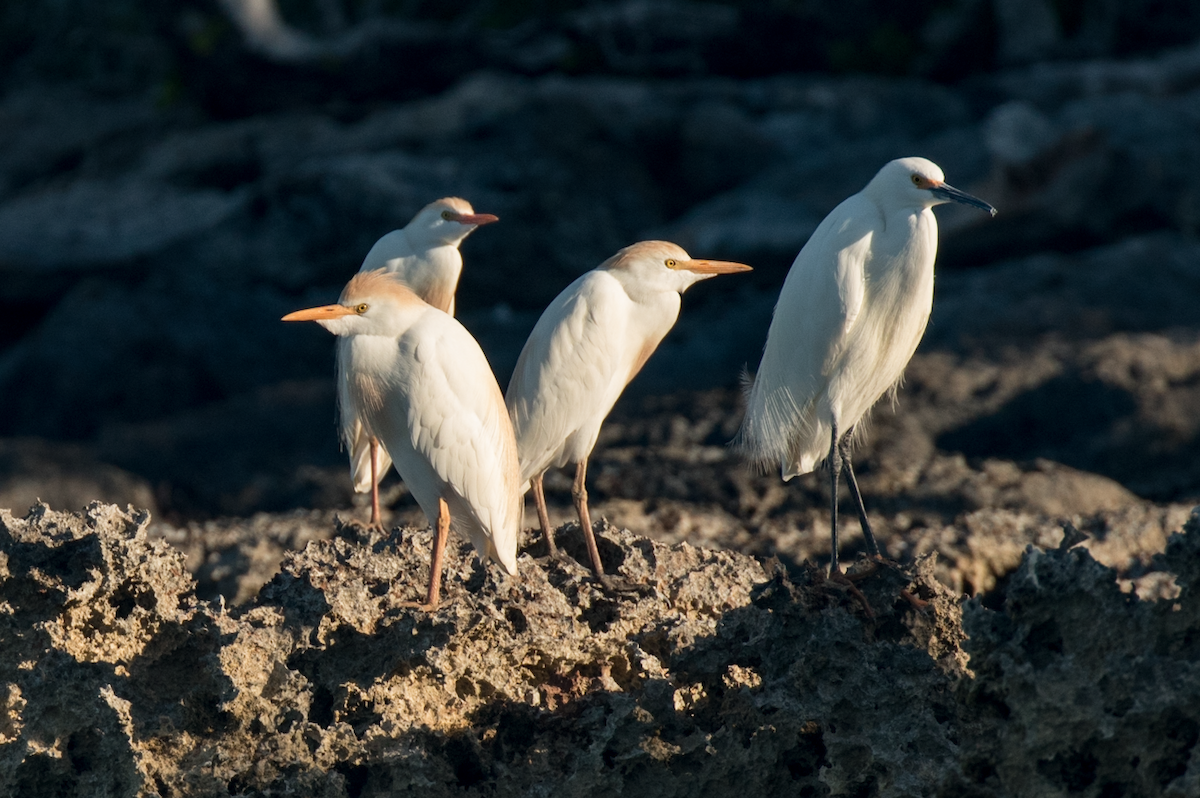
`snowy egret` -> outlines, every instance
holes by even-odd
[[[382,269],[395,274],[423,300],[434,307],[454,316],[455,294],[463,263],[459,247],[463,240],[479,226],[499,220],[493,214],[476,214],[468,201],[455,197],[446,197],[428,204],[402,229],[393,231],[380,238],[366,255],[360,273]],[[371,492],[371,525],[378,527],[380,523],[378,484],[391,462],[389,454],[376,439],[363,435],[358,419],[348,419],[354,429],[348,440],[353,485],[357,493]],[[340,338],[337,357],[339,365],[345,357],[349,340]],[[354,404],[342,398],[342,413],[349,412]],[[339,391],[345,390],[344,380],[339,380]]]
[[[603,570],[590,521],[585,483],[588,458],[596,442],[601,424],[622,392],[674,324],[680,311],[682,293],[694,283],[718,274],[751,270],[741,263],[691,259],[683,249],[669,242],[645,241],[624,248],[596,268],[579,277],[552,301],[536,324],[519,357],[505,397],[516,434],[522,481],[532,488],[543,533],[552,556],[558,556],[545,502],[542,481],[548,467],[577,464],[572,493],[594,572],[603,580]]]
[[[500,388],[479,345],[456,319],[424,302],[395,275],[379,270],[357,274],[346,286],[338,303],[294,312],[284,317],[283,321],[315,321],[345,341],[340,368],[345,390],[341,392],[343,435],[348,439],[358,430],[381,441],[394,460],[396,469],[436,531],[426,609],[438,606],[442,556],[450,523],[470,540],[480,556],[497,560],[508,574],[517,574],[516,547],[522,515],[522,495],[516,444]]]
[[[777,302],[758,371],[747,393],[747,411],[738,437],[741,448],[755,461],[780,464],[783,480],[812,471],[822,459],[828,459],[832,491],[832,573],[838,572],[837,495],[839,472],[844,469],[870,554],[879,554],[854,475],[849,447],[855,426],[884,392],[894,389],[923,334],[932,306],[937,226],[931,207],[953,200],[995,213],[994,207],[945,183],[942,169],[924,158],[902,158],[886,164],[862,191],[841,203],[823,220],[795,259]]]

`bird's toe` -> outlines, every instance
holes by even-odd
[[[601,575],[596,578],[605,592],[611,595],[624,596],[645,596],[653,594],[655,590],[654,586],[608,575]]]

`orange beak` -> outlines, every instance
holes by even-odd
[[[295,311],[282,317],[282,321],[317,321],[333,319],[349,315],[354,315],[355,311],[348,307],[338,304],[328,305]]]
[[[499,217],[495,215],[486,213],[476,214],[469,214],[453,213],[453,220],[463,224],[475,225],[477,226],[499,221]]]
[[[683,262],[678,265],[678,269],[691,271],[700,274],[723,274],[749,271],[753,268],[743,263],[711,260],[696,259]]]

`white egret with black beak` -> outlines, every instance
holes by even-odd
[[[932,207],[952,200],[995,213],[993,206],[945,183],[942,169],[924,158],[903,158],[887,163],[862,191],[843,201],[823,220],[795,259],[777,301],[760,366],[747,393],[747,410],[739,435],[740,446],[753,460],[780,465],[784,481],[813,470],[827,459],[831,481],[832,573],[838,573],[837,493],[839,473],[843,470],[861,522],[869,553],[879,555],[854,474],[849,447],[855,426],[884,393],[896,387],[923,334],[931,311],[938,230]]]
[[[379,239],[366,255],[360,273],[383,269],[394,274],[425,302],[451,315],[455,313],[455,294],[463,264],[459,245],[478,226],[498,221],[496,215],[475,213],[470,203],[458,197],[447,197],[432,202],[419,211],[404,228],[390,232]],[[388,452],[376,439],[363,435],[358,419],[343,419],[343,424],[349,422],[355,430],[347,439],[354,490],[360,493],[371,492],[371,526],[381,526],[378,484],[391,462]],[[337,357],[340,368],[349,341],[342,339],[339,344]],[[342,401],[342,413],[351,412],[352,403]],[[342,380],[338,390],[346,388]]]
[[[669,242],[645,241],[624,248],[596,268],[579,277],[552,301],[536,324],[519,357],[505,397],[515,431],[521,467],[521,481],[532,487],[540,523],[552,557],[558,555],[543,493],[543,474],[549,467],[577,464],[572,494],[595,575],[604,576],[587,505],[586,478],[587,460],[595,445],[601,425],[627,384],[633,379],[674,324],[681,308],[681,294],[694,283],[718,274],[751,270],[744,264],[710,260],[694,260],[680,247]]]
[[[359,273],[347,284],[338,303],[287,314],[284,321],[315,321],[343,340],[340,377],[346,389],[339,394],[344,435],[348,440],[358,430],[381,441],[393,459],[397,471],[436,531],[425,610],[435,609],[439,601],[443,551],[450,525],[469,538],[480,556],[497,560],[508,574],[517,574],[516,547],[522,515],[522,495],[515,439],[500,389],[479,344],[456,319],[424,302],[396,276],[382,270]]]

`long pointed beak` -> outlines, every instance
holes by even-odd
[[[486,213],[472,214],[467,214],[455,213],[452,218],[459,223],[479,226],[499,221],[499,217],[495,215]]]
[[[679,263],[677,269],[686,270],[701,274],[724,274],[729,273],[751,271],[752,267],[742,263],[699,259],[694,259]]]
[[[957,202],[976,207],[989,212],[993,217],[998,212],[993,206],[978,198],[945,183],[941,183],[930,189],[931,193],[943,200]]]
[[[295,311],[282,317],[281,321],[319,321],[333,319],[354,314],[355,310],[339,304],[328,305]]]

